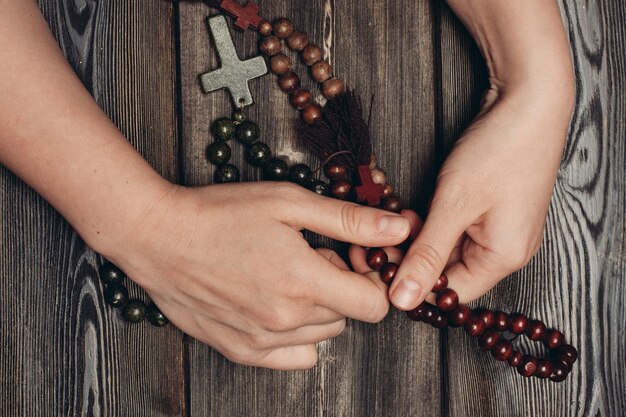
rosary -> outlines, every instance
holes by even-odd
[[[240,182],[240,170],[229,162],[231,155],[230,141],[234,139],[244,145],[247,163],[262,169],[264,179],[270,181],[291,181],[321,195],[361,203],[392,212],[401,212],[401,205],[371,149],[370,139],[360,100],[341,80],[333,77],[332,67],[324,60],[321,47],[309,42],[307,34],[296,30],[290,20],[281,17],[272,23],[258,15],[258,5],[248,2],[244,7],[232,0],[221,0],[218,8],[235,19],[234,26],[241,30],[256,29],[261,38],[258,48],[263,56],[241,61],[236,51],[225,17],[218,15],[208,18],[209,25],[221,63],[221,68],[200,76],[200,82],[205,93],[225,88],[229,90],[235,107],[232,117],[219,119],[213,122],[211,131],[216,141],[207,148],[207,159],[216,166],[215,183]],[[423,303],[407,314],[410,319],[427,323],[437,328],[462,327],[471,338],[478,338],[479,347],[497,360],[506,362],[523,376],[560,382],[566,379],[578,357],[577,349],[566,343],[563,333],[555,329],[548,329],[542,321],[529,319],[525,315],[484,309],[471,310],[459,302],[458,294],[448,287],[448,279],[444,273],[431,290],[436,294],[436,304]],[[259,126],[246,118],[243,108],[254,104],[248,82],[268,73],[267,59],[272,73],[278,76],[278,87],[289,96],[291,105],[300,111],[302,122],[298,128],[298,134],[309,149],[323,161],[323,171],[329,182],[314,178],[316,173],[306,164],[289,165],[282,159],[274,155],[268,145],[260,141]],[[100,266],[99,275],[106,285],[104,296],[108,305],[121,309],[122,318],[131,323],[138,323],[146,319],[158,328],[168,324],[168,320],[153,302],[146,304],[140,300],[130,300],[124,284],[125,273],[108,261]],[[283,41],[291,51],[298,53],[303,63],[310,68],[310,75],[321,87],[321,91],[327,102],[323,107],[315,103],[311,91],[300,87],[300,78],[292,69],[291,59],[283,52]],[[387,253],[382,248],[368,248],[366,262],[388,286],[392,282],[400,265],[388,261]],[[544,344],[548,353],[542,358],[516,351],[510,340],[520,335]]]

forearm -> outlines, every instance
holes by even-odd
[[[574,79],[568,41],[556,0],[534,0],[514,1],[492,0],[448,0],[449,4],[468,29],[476,41],[486,60],[492,84],[504,93],[522,90],[529,95],[543,92],[547,101],[553,104],[563,103],[564,107],[569,108],[573,99],[574,89]]]
[[[59,211],[91,245],[99,249],[111,246],[116,238],[123,237],[135,219],[139,219],[151,201],[155,201],[169,186],[145,161],[126,140],[99,108],[75,75],[60,52],[46,24],[33,1],[0,1],[0,75],[0,161],[35,189]]]

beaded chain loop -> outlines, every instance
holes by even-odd
[[[578,357],[577,349],[566,343],[563,333],[555,329],[550,329],[541,321],[528,319],[524,314],[480,309],[472,310],[460,303],[458,294],[450,288],[447,276],[442,274],[432,289],[435,296],[435,306],[426,302],[406,313],[410,319],[429,324],[437,328],[462,327],[470,337],[477,338],[480,349],[491,354],[496,360],[506,362],[522,376],[561,382],[567,377]],[[371,206],[397,213],[402,211],[401,201],[387,180],[385,171],[377,166],[377,157],[372,153],[369,165],[359,167],[360,186],[354,188],[348,167],[332,162],[332,155],[324,162],[323,171],[329,182],[314,177],[317,171],[302,163],[290,166],[280,157],[274,156],[269,146],[259,140],[260,132],[258,125],[248,119],[242,110],[238,110],[229,118],[220,118],[213,123],[211,128],[215,141],[207,149],[207,159],[217,166],[214,177],[215,183],[228,183],[241,181],[240,169],[229,163],[232,153],[228,142],[233,139],[245,146],[245,160],[252,165],[263,170],[263,179],[273,181],[290,181],[307,188],[318,194],[351,201],[362,201]],[[307,33],[296,30],[290,19],[280,18],[271,23],[257,15],[258,8],[249,2],[244,8],[231,0],[222,0],[220,8],[237,20],[234,25],[245,31],[249,26],[256,28],[261,37],[259,50],[269,61],[271,71],[277,76],[279,88],[288,95],[291,105],[300,111],[302,120],[308,125],[313,125],[324,117],[322,107],[314,101],[312,92],[301,87],[301,79],[293,70],[292,60],[283,52],[283,42],[292,51],[298,53],[302,61],[309,69],[311,77],[321,85],[321,91],[326,100],[333,100],[346,91],[344,82],[333,77],[333,68],[324,60],[321,48],[310,42]],[[169,322],[154,303],[145,304],[139,300],[129,300],[126,288],[122,284],[125,274],[108,261],[100,267],[100,276],[106,284],[105,299],[110,306],[122,309],[122,315],[128,322],[137,323],[147,317],[150,323],[160,327]],[[366,256],[367,265],[379,273],[382,281],[390,287],[399,268],[398,264],[391,261],[383,248],[368,248]],[[510,340],[503,336],[505,332],[525,336],[531,340],[544,343],[548,353],[544,359],[515,350]]]

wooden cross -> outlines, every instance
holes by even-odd
[[[234,45],[225,17],[221,15],[216,15],[208,19],[210,28],[221,63],[221,68],[201,75],[200,79],[203,90],[207,93],[224,88],[228,89],[236,107],[241,108],[253,104],[253,100],[248,83],[251,80],[267,74],[268,70],[264,57],[258,56],[244,61],[240,60]]]
[[[374,183],[370,170],[368,165],[362,165],[358,167],[358,174],[362,185],[357,187],[356,188],[357,198],[359,202],[364,202],[367,201],[368,206],[376,206],[380,204],[380,199],[384,194],[384,185]]]
[[[257,4],[249,2],[243,7],[241,6],[233,0],[223,0],[220,4],[219,8],[234,18],[236,17],[235,26],[244,31],[250,27],[257,28],[263,19],[258,14],[259,9]]]

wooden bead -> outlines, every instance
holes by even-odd
[[[376,169],[371,170],[372,181],[376,184],[386,185],[386,175],[385,171],[379,168],[374,168]]]
[[[445,313],[439,312],[435,317],[434,321],[432,323],[433,326],[437,328],[443,329],[443,328],[447,327],[448,323],[448,318],[446,314]]]
[[[332,75],[332,68],[330,64],[326,61],[322,60],[314,64],[311,68],[311,74],[313,79],[318,83],[322,83],[329,79]]]
[[[476,337],[481,335],[485,331],[484,323],[480,317],[472,313],[465,325],[465,329],[466,333],[472,337]]]
[[[530,377],[534,375],[536,371],[538,366],[538,362],[537,358],[531,355],[524,355],[519,366],[516,368],[519,374],[525,377]]]
[[[140,300],[135,299],[127,302],[122,308],[122,315],[127,322],[134,323],[138,323],[144,320],[146,313],[146,305]]]
[[[521,352],[517,351],[514,351],[512,355],[509,359],[508,361],[509,365],[515,368],[516,368],[521,364],[523,356]]]
[[[443,311],[451,311],[455,309],[458,305],[459,300],[458,295],[454,290],[448,288],[443,290],[437,294],[436,301],[437,307]]]
[[[283,75],[290,71],[292,66],[290,58],[282,53],[280,53],[273,56],[270,61],[270,67],[272,72],[277,75]]]
[[[435,307],[430,304],[426,303],[427,304],[423,307],[421,317],[422,321],[428,324],[432,324],[436,320],[439,313]]]
[[[425,308],[426,302],[422,302],[419,306],[412,310],[408,311],[407,312],[408,317],[413,320],[416,321],[421,321],[422,319],[422,310]]]
[[[321,106],[316,104],[312,104],[304,109],[302,112],[302,117],[304,122],[308,125],[312,125],[316,123],[323,118],[323,114]]]
[[[273,28],[271,22],[270,22],[266,20],[262,20],[257,29],[258,33],[262,36],[269,36],[272,32]]]
[[[570,362],[570,364],[572,364],[576,361],[578,357],[578,353],[576,349],[571,345],[562,345],[562,346],[558,348],[557,353],[561,354],[567,357]]]
[[[157,327],[162,327],[168,324],[170,322],[167,318],[153,302],[152,302],[147,305],[146,311],[146,315],[149,322],[153,325]]]
[[[486,329],[491,329],[495,324],[495,315],[491,310],[485,309],[481,309],[476,312],[476,314],[483,320]]]
[[[556,382],[561,382],[565,380],[568,374],[568,373],[564,368],[554,365],[552,367],[552,371],[550,377],[549,377],[551,381]]]
[[[281,90],[286,93],[291,93],[297,90],[300,86],[300,79],[296,73],[290,71],[285,74],[279,78],[278,83]]]
[[[495,345],[499,340],[499,336],[497,332],[492,330],[488,330],[479,339],[479,345],[483,351],[490,351]]]
[[[377,158],[375,154],[373,152],[370,157],[369,167],[370,171],[376,168],[377,166]]]
[[[510,329],[513,333],[518,334],[524,334],[528,326],[528,320],[526,316],[518,313],[519,314],[514,314],[510,316],[510,321],[511,325]]]
[[[295,31],[288,37],[287,42],[288,47],[292,50],[298,52],[302,51],[308,44],[308,36],[303,32]]]
[[[326,164],[324,168],[324,172],[327,177],[334,181],[345,179],[347,178],[348,172],[347,168],[345,166],[338,164]]]
[[[320,180],[316,180],[311,182],[308,188],[314,192],[319,195],[326,196],[328,195],[329,191],[329,185],[325,182]]]
[[[456,308],[449,313],[449,321],[452,327],[457,327],[464,326],[467,322],[471,316],[471,312],[467,306],[461,304]]]
[[[552,372],[552,368],[551,364],[548,360],[544,359],[543,359],[538,362],[538,364],[537,369],[535,373],[535,376],[541,379],[545,379],[549,377],[550,376]]]
[[[330,190],[332,196],[338,199],[343,200],[347,200],[350,195],[352,191],[352,186],[350,182],[346,180],[341,180],[339,181],[335,181],[331,183]]]
[[[495,359],[499,361],[506,361],[512,357],[514,349],[511,342],[505,339],[501,339],[496,342],[494,346],[490,351],[490,352]]]
[[[109,284],[106,288],[104,292],[104,299],[107,304],[114,308],[118,308],[122,307],[127,303],[128,299],[128,293],[127,289],[123,285]]]
[[[301,55],[303,61],[308,67],[313,65],[322,59],[322,50],[316,44],[310,44],[302,50]]]
[[[126,277],[125,273],[111,262],[104,262],[99,268],[99,273],[101,280],[108,284],[118,285],[122,283]]]
[[[441,274],[436,283],[432,289],[432,293],[437,293],[447,288],[449,282],[447,277],[445,274]]]
[[[382,200],[381,209],[392,212],[396,213],[400,212],[402,208],[400,198],[397,196],[390,196]]]
[[[392,186],[390,184],[386,184],[384,187],[383,191],[383,195],[386,197],[388,197],[392,195],[394,190]]]
[[[500,331],[504,331],[509,330],[510,326],[510,322],[508,314],[500,311],[497,311],[494,313],[495,317],[495,324],[494,326],[496,330]]]
[[[285,39],[292,35],[294,28],[293,23],[289,19],[281,18],[274,21],[273,27],[273,31],[274,35],[280,39]]]
[[[281,52],[282,46],[280,39],[275,36],[268,36],[262,40],[259,48],[262,53],[267,56],[273,56]]]
[[[265,180],[272,181],[284,181],[288,178],[289,168],[286,162],[278,158],[271,158],[264,164],[263,171],[263,176]]]
[[[288,173],[289,180],[304,187],[306,187],[308,184],[312,175],[312,170],[308,165],[304,164],[295,164],[289,168],[289,175]]]
[[[560,331],[553,329],[548,331],[544,340],[544,343],[548,349],[555,349],[559,347],[564,344],[564,335]]]
[[[367,265],[375,271],[379,271],[388,261],[388,257],[386,253],[383,249],[379,248],[372,248],[367,251],[366,259]]]
[[[399,265],[395,263],[391,262],[387,262],[381,269],[380,271],[381,279],[387,286],[391,285],[399,267]]]
[[[301,110],[307,107],[312,104],[313,100],[312,94],[308,90],[304,89],[300,89],[292,93],[290,100],[291,104],[297,109]]]
[[[526,331],[527,337],[534,341],[541,341],[545,337],[547,330],[545,324],[537,320],[535,320],[530,322]]]
[[[325,97],[329,100],[331,100],[335,98],[339,95],[345,92],[345,84],[340,80],[336,78],[331,78],[324,82],[322,88],[322,92]]]

